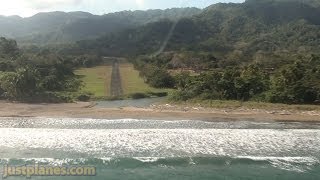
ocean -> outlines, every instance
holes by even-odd
[[[116,120],[96,119],[52,118],[15,118],[0,118],[0,171],[4,173],[6,166],[16,166],[31,165],[59,167],[77,167],[86,166],[96,168],[96,176],[32,176],[31,179],[57,179],[84,180],[88,179],[119,180],[125,179],[136,180],[242,180],[320,180],[320,123],[274,122],[256,122],[243,120],[235,121],[226,121],[218,119],[214,122],[183,120],[176,121],[123,119]],[[26,179],[26,177],[18,176],[10,176],[5,179]]]

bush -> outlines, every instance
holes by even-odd
[[[159,93],[154,92],[150,92],[147,94],[151,94],[149,95],[159,97],[164,97],[168,96],[168,93],[166,92],[157,92]]]
[[[78,95],[76,99],[79,101],[87,102],[88,101],[91,99],[91,95],[89,94],[81,94],[79,95]]]
[[[188,91],[176,91],[173,93],[172,94],[170,98],[170,100],[177,101],[187,101],[187,100],[192,98],[194,97],[193,94],[192,94]]]
[[[276,74],[272,76],[271,87],[267,94],[267,101],[274,103],[288,103],[293,104],[304,103],[311,104],[316,102],[320,94],[320,85],[319,81],[320,75],[318,67],[314,67],[313,65],[304,63],[300,61],[296,61],[295,63],[285,66],[278,70]]]
[[[135,94],[131,94],[129,97],[133,99],[141,99],[151,97],[144,93],[134,93]]]
[[[162,69],[156,69],[148,78],[147,76],[147,81],[152,87],[159,88],[173,88],[175,84],[175,80],[174,79],[169,73]]]

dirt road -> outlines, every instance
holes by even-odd
[[[111,89],[110,95],[113,97],[123,96],[121,95],[123,95],[123,91],[122,87],[121,78],[119,67],[119,61],[117,60],[116,59],[113,63],[112,70],[110,90]]]

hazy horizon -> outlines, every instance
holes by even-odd
[[[3,2],[0,7],[0,15],[5,16],[12,16],[29,17],[42,12],[54,12],[58,11],[65,12],[75,12],[79,11],[86,12],[97,15],[101,15],[116,12],[127,10],[138,10],[161,9],[176,8],[189,7],[204,8],[212,4],[215,4],[220,2],[225,3],[233,2],[234,3],[240,3],[246,0],[178,0],[174,1],[170,0],[164,0],[160,1],[154,0],[94,0],[12,0]]]

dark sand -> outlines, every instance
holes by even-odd
[[[136,119],[183,120],[201,120],[210,121],[233,120],[269,121],[289,121],[312,122],[320,122],[320,111],[300,111],[294,110],[290,111],[286,110],[274,110],[252,109],[245,109],[241,108],[231,109],[220,109],[192,107],[173,106],[168,104],[166,105],[152,106],[149,108],[135,108],[131,107],[121,108],[105,108],[95,107],[94,104],[81,102],[77,103],[55,104],[30,104],[6,102],[2,101],[0,104],[0,117],[57,117],[80,118],[114,119],[120,119],[129,118]]]

